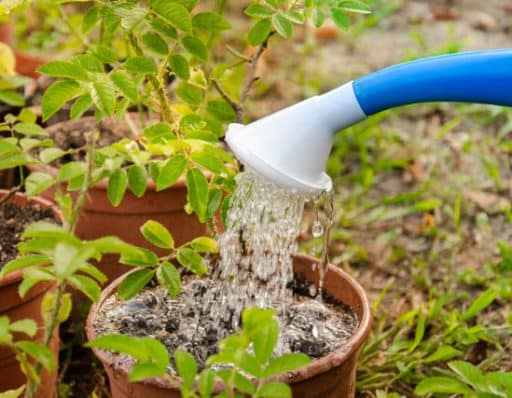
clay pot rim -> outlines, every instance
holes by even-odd
[[[358,351],[371,331],[372,321],[371,308],[369,300],[362,286],[352,277],[334,265],[329,264],[327,272],[333,272],[354,290],[357,295],[361,300],[361,306],[360,310],[362,314],[357,330],[340,348],[321,358],[312,360],[308,366],[295,371],[283,373],[272,378],[272,380],[286,383],[291,381],[294,383],[309,379],[317,375],[325,372],[339,365],[348,359],[353,354]],[[120,276],[104,289],[98,301],[92,305],[86,321],[86,330],[87,340],[90,341],[96,337],[93,326],[93,320],[106,299],[112,295],[117,287],[127,275],[138,270],[134,269]],[[170,389],[172,388],[179,389],[182,379],[176,375],[172,383],[157,377],[147,379],[138,383],[154,385],[161,388]],[[93,352],[102,363],[106,366],[112,367],[113,360],[114,356],[108,351],[92,348]],[[318,259],[302,254],[294,254],[292,258],[296,258],[317,263]],[[222,382],[216,382],[214,391],[218,392],[222,390],[223,386]],[[125,369],[120,367],[115,369],[116,372],[120,372],[124,377],[128,377]]]
[[[40,205],[44,208],[51,209],[55,217],[58,221],[62,221],[62,217],[61,213],[55,204],[43,198],[37,196],[29,198],[23,193],[17,192],[6,202],[9,203],[15,198],[18,198],[25,201],[29,203],[33,202]],[[23,276],[23,269],[21,269],[13,272],[0,279],[0,288],[14,284],[18,283],[22,280]],[[0,189],[0,198],[1,198],[8,194],[10,190]]]

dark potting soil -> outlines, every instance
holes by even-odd
[[[8,262],[14,259],[18,256],[18,252],[16,246],[20,242],[24,229],[30,224],[37,221],[47,221],[54,222],[53,213],[50,209],[43,210],[36,204],[29,204],[22,207],[9,203],[5,203],[0,209],[0,269]]]
[[[120,333],[136,336],[150,336],[159,339],[167,348],[171,356],[177,348],[188,351],[196,358],[199,367],[203,369],[206,358],[217,352],[218,338],[234,331],[230,329],[231,322],[226,322],[224,331],[216,330],[209,312],[200,309],[199,303],[214,283],[211,279],[191,277],[186,277],[183,282],[182,291],[177,299],[172,299],[162,287],[154,285],[145,289],[136,297],[128,301],[121,301],[115,296],[109,297],[104,303],[98,314],[93,327],[97,335]],[[287,312],[278,314],[280,325],[280,339],[276,350],[279,355],[288,352],[301,352],[313,358],[320,358],[339,348],[353,335],[359,324],[358,316],[346,305],[324,293],[323,302],[316,299],[317,290],[314,284],[297,277],[290,287],[294,293],[294,303],[288,307]],[[130,358],[120,355],[116,355],[116,365],[128,369],[132,363]],[[175,374],[174,369],[170,368],[170,374]]]

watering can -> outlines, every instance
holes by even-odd
[[[333,143],[335,133],[383,110],[407,104],[436,101],[469,102],[512,106],[512,49],[466,52],[425,58],[392,66],[345,84],[322,95],[310,98],[247,125],[231,124],[226,134],[226,141],[231,149],[246,167],[276,183],[301,193],[315,193],[332,189],[332,181],[324,171]]]

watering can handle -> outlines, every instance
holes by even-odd
[[[389,67],[359,79],[353,82],[354,93],[365,115],[371,115],[392,107],[420,102],[443,101],[481,103],[512,106],[512,49],[499,49],[495,50],[478,51],[431,57],[426,58]]]

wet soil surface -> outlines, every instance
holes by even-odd
[[[186,277],[183,282],[182,291],[177,299],[172,299],[164,288],[157,286],[146,288],[134,299],[124,302],[113,296],[106,300],[97,316],[94,326],[96,334],[101,335],[116,333],[123,333],[135,336],[150,336],[158,338],[167,348],[171,356],[177,348],[190,352],[195,357],[200,368],[204,368],[204,363],[207,357],[217,352],[218,339],[234,331],[230,329],[231,322],[226,322],[223,330],[217,330],[213,327],[215,320],[210,317],[208,311],[201,311],[195,303],[199,303],[207,291],[213,284],[212,280],[193,277]],[[315,298],[317,291],[314,285],[297,277],[290,288],[294,291],[294,302],[285,314],[279,314],[280,328],[280,339],[276,351],[280,354],[288,352],[301,352],[313,358],[320,358],[342,346],[354,333],[359,323],[357,315],[347,306],[328,295],[324,294],[323,304]],[[130,365],[130,360],[117,355],[116,365],[123,367]],[[174,370],[170,368],[170,373],[175,374]]]
[[[52,210],[42,210],[37,204],[32,204],[22,207],[9,203],[5,203],[0,209],[0,269],[8,262],[14,259],[18,256],[18,252],[16,246],[20,242],[24,229],[30,224],[37,221],[47,221],[54,222]]]

